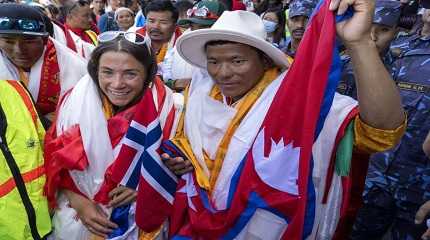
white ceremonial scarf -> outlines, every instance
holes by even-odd
[[[75,44],[76,49],[79,56],[80,56],[87,60],[90,60],[92,51],[97,47],[83,40],[71,30],[68,30]]]
[[[339,130],[349,113],[357,106],[357,102],[351,98],[336,93],[322,130],[312,149],[314,158],[313,179],[316,195],[315,221],[312,234],[308,239],[331,239],[336,229],[340,214],[340,208],[342,200],[342,190],[341,177],[335,173],[330,187],[327,204],[322,204],[322,200],[329,165],[334,148],[335,140]],[[206,74],[196,71],[192,79],[185,114],[185,132],[197,159],[205,171],[210,176],[203,157],[203,150],[213,159],[214,155],[230,121],[236,112],[234,108],[214,100],[208,96],[213,86],[213,80]],[[286,73],[283,73],[264,90],[262,94],[237,128],[228,147],[221,170],[214,188],[212,198],[217,210],[226,210],[232,178],[241,161],[252,145],[275,95]],[[267,217],[265,212],[261,212],[261,214]],[[258,219],[254,219],[250,222],[259,221]]]
[[[86,73],[86,61],[80,57],[75,53],[59,42],[52,38],[49,39],[53,42],[56,50],[58,63],[60,71],[60,86],[61,88],[60,97],[64,95],[64,93],[73,87]],[[40,87],[41,74],[44,58],[45,49],[42,55],[31,68],[28,76],[29,80],[28,88],[34,100],[37,101]],[[7,57],[3,52],[1,52],[0,61],[0,80],[20,80],[18,69],[15,66]]]
[[[184,129],[191,146],[196,157],[199,162],[204,168],[205,173],[209,176],[209,172],[203,157],[203,149],[213,160],[219,144],[231,120],[236,113],[236,109],[213,99],[209,95],[214,83],[208,74],[203,71],[195,71],[192,79],[186,108]],[[285,71],[276,78],[265,90],[246,115],[233,135],[223,162],[222,167],[213,191],[213,200],[218,210],[226,210],[229,187],[233,174],[239,165],[244,156],[249,150],[264,119],[270,105],[286,73]]]
[[[89,164],[85,170],[81,171],[69,171],[70,174],[77,188],[91,200],[99,190],[104,180],[105,173],[107,169],[113,162],[116,158],[118,154],[124,139],[123,138],[117,146],[112,146],[108,130],[108,125],[103,111],[103,107],[98,88],[89,75],[87,75],[78,82],[69,95],[66,96],[59,109],[57,120],[57,136],[59,136],[68,129],[78,124],[80,131],[83,145]],[[69,207],[69,203],[66,197],[61,193],[58,198],[58,204],[59,208],[55,213],[53,220],[55,231],[54,230],[55,239],[62,240],[70,239],[79,240],[87,240],[90,235],[90,233],[80,221],[75,219],[76,213],[74,209]],[[165,100],[160,111],[160,123],[163,128],[167,117],[171,110],[175,107],[181,107],[180,103],[173,95],[172,91],[164,86],[166,91]],[[125,234],[126,238],[114,238],[117,239],[135,239],[129,236],[137,236],[137,228],[131,227],[129,233]],[[152,90],[155,104],[157,103],[158,93],[154,84]],[[111,213],[104,206],[98,205],[109,214]],[[131,206],[134,208],[135,204]]]
[[[104,115],[102,102],[96,85],[89,75],[86,75],[78,82],[69,95],[66,96],[59,109],[56,124],[57,136],[59,136],[73,126],[77,124],[80,130],[83,145],[88,161],[88,167],[82,171],[69,171],[70,175],[78,189],[91,200],[99,190],[104,180],[104,175],[107,168],[114,160],[114,151],[110,139],[108,131],[107,121]],[[54,231],[55,239],[61,240],[66,239],[85,240],[89,238],[90,233],[80,220],[75,219],[76,213],[74,209],[70,207],[67,199],[61,192],[58,197],[58,207],[53,218]]]

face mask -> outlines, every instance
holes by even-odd
[[[263,19],[263,23],[265,28],[265,31],[268,33],[273,33],[275,31],[278,24],[275,22],[270,21],[266,20]]]

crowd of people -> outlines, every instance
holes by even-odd
[[[0,239],[10,240],[45,239],[72,240],[121,239],[337,239],[430,239],[430,0],[145,0],[37,0],[30,1],[0,0]]]

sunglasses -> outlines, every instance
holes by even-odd
[[[112,41],[120,37],[121,37],[128,41],[138,45],[144,44],[148,41],[147,40],[144,36],[138,33],[133,32],[113,31],[108,31],[99,35],[98,38],[99,43],[104,43]]]
[[[0,17],[0,30],[13,30],[26,31],[31,32],[46,33],[45,24],[42,22],[37,20],[25,19],[18,19],[6,17]]]
[[[216,15],[209,11],[210,10],[206,7],[203,7],[199,8],[195,7],[191,9],[188,9],[187,12],[187,16],[190,17],[197,17],[202,18],[211,19],[215,20],[219,18],[220,17]]]
[[[134,44],[139,45],[145,45],[148,49],[150,53],[151,51],[151,46],[149,38],[146,38],[142,35],[138,33],[133,32],[113,31],[108,31],[103,33],[98,36],[98,42],[101,44],[109,42],[115,40],[119,38],[122,38]]]

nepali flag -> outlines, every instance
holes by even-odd
[[[315,219],[315,209],[316,201],[315,190],[312,180],[313,162],[312,147],[322,129],[324,123],[332,104],[337,84],[340,77],[340,60],[336,42],[335,15],[329,8],[330,0],[324,0],[318,5],[311,19],[294,61],[273,99],[255,140],[235,171],[231,181],[227,203],[227,209],[221,210],[216,209],[207,191],[198,185],[195,173],[184,174],[179,181],[166,170],[159,157],[148,163],[143,162],[142,173],[137,202],[136,223],[145,231],[149,232],[155,230],[169,217],[169,236],[174,239],[256,239],[264,233],[264,239],[280,238],[285,239],[305,239],[311,234]],[[166,151],[177,156],[184,155],[170,141],[162,145]],[[250,223],[253,215],[259,215],[268,221]],[[279,228],[264,228],[265,224],[271,221],[279,222]]]

